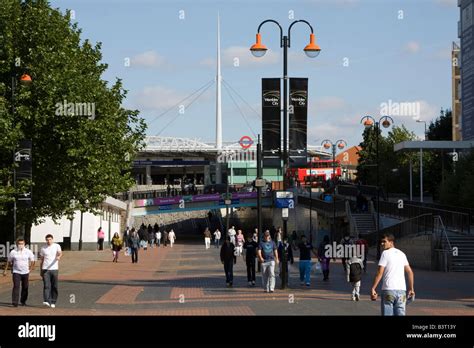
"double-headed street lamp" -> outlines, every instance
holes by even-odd
[[[322,141],[321,145],[326,149],[328,149],[332,147],[332,161],[333,173],[332,177],[333,187],[333,229],[332,237],[335,238],[336,236],[336,207],[335,203],[336,183],[336,162],[335,164],[336,148],[340,150],[344,149],[347,145],[346,141],[342,139],[340,139],[333,143],[333,142],[327,139]]]
[[[311,58],[317,57],[322,49],[315,43],[315,37],[313,28],[306,20],[297,20],[291,23],[288,29],[288,35],[283,35],[283,30],[280,24],[274,20],[270,19],[261,22],[258,28],[256,36],[256,43],[250,47],[251,53],[256,57],[263,57],[268,49],[261,41],[261,37],[260,30],[263,25],[268,22],[272,22],[278,26],[280,31],[280,47],[283,48],[283,130],[283,173],[284,179],[283,186],[285,191],[288,187],[286,174],[289,162],[288,153],[288,142],[287,138],[288,128],[288,78],[287,67],[288,69],[287,53],[290,46],[291,29],[293,25],[300,22],[308,25],[311,31],[309,44],[305,46],[304,51],[307,56]],[[282,289],[286,288],[287,279],[286,268],[282,266]],[[283,241],[287,234],[287,221],[283,220]],[[282,261],[284,266],[286,261],[286,256],[284,252]]]
[[[13,124],[16,124],[16,120],[15,113],[16,112],[15,103],[17,80],[19,80],[21,85],[30,85],[32,82],[32,78],[27,74],[23,74],[19,79],[17,74],[13,74],[11,80],[11,107],[13,120]],[[17,200],[16,195],[14,200],[13,215],[13,235],[15,241],[17,237],[16,229],[17,225]],[[16,191],[16,167],[15,167],[17,160],[17,152],[15,147],[13,154],[13,160],[14,164],[13,173],[13,185]]]
[[[389,116],[383,116],[377,121],[371,116],[367,115],[362,117],[360,121],[366,128],[374,126],[376,135],[376,165],[377,169],[376,174],[377,200],[377,216],[376,233],[377,255],[378,260],[380,257],[379,230],[380,232],[380,198],[379,177],[380,173],[379,166],[380,168],[379,157],[379,142],[380,124],[385,128],[389,128],[395,121]]]

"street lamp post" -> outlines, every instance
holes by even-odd
[[[420,148],[420,202],[423,202],[423,150],[424,149]],[[416,120],[417,123],[424,123],[424,139],[426,142],[427,133],[426,126],[427,128],[426,121],[422,120]]]
[[[15,124],[16,117],[15,116],[16,109],[15,106],[15,101],[16,93],[15,95],[17,84],[18,76],[14,73],[11,79],[11,106],[13,122]],[[14,205],[13,210],[13,237],[15,241],[17,237],[17,228],[16,230],[17,224],[17,198],[15,193]],[[16,147],[13,152],[13,165],[14,163],[13,172],[13,185],[16,191],[16,156],[17,158]],[[29,85],[32,81],[31,77],[27,74],[23,74],[19,79],[21,84],[25,85]]]
[[[83,211],[81,208],[80,230],[79,243],[78,250],[81,251],[82,251],[82,246],[83,242],[82,238],[83,232]],[[89,202],[87,199],[84,204],[87,209],[89,206]]]
[[[287,170],[289,161],[288,154],[288,142],[287,138],[288,128],[288,72],[287,74],[288,66],[288,48],[290,47],[291,29],[293,25],[300,22],[308,25],[311,31],[309,44],[305,46],[304,51],[307,56],[311,58],[317,57],[322,49],[315,43],[315,37],[313,27],[306,20],[297,20],[292,22],[289,27],[287,35],[283,35],[283,30],[281,26],[276,20],[268,19],[259,24],[256,36],[256,43],[250,47],[251,53],[256,57],[263,57],[268,49],[266,46],[261,43],[261,37],[260,30],[263,25],[268,22],[272,22],[278,26],[280,31],[280,47],[283,48],[283,100],[284,104],[283,111],[283,176],[284,174],[283,187],[285,191],[288,187],[287,178]],[[285,267],[282,267],[282,289],[286,288],[286,276],[287,276]],[[287,236],[287,224],[284,220],[283,227],[284,226],[282,240]],[[286,256],[284,252],[282,261],[284,265],[286,261]]]
[[[385,128],[389,127],[394,123],[393,119],[389,116],[382,116],[377,122],[372,116],[366,115],[360,121],[365,127],[369,127],[374,126],[376,134],[376,168],[377,166],[376,175],[377,199],[377,215],[376,232],[377,254],[377,259],[381,258],[380,257],[380,245],[379,241],[380,221],[380,198],[379,177],[380,173],[379,169],[380,165],[379,160],[379,143],[380,123]]]
[[[332,238],[336,238],[336,205],[335,201],[336,187],[336,165],[335,161],[336,151],[336,147],[340,149],[340,150],[344,149],[347,145],[346,141],[342,139],[340,139],[333,143],[333,142],[327,139],[322,141],[322,146],[326,149],[332,148],[332,162],[333,172],[332,176],[333,188],[333,229]]]

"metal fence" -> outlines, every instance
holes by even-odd
[[[434,229],[434,216],[430,213],[419,215],[397,224],[380,230],[379,233],[379,238],[385,233],[391,233],[394,235],[396,240],[410,235],[429,234],[433,233]],[[377,231],[363,236],[371,246],[376,245],[378,239],[377,236]]]
[[[394,202],[380,201],[380,214],[397,218],[407,219],[411,219],[425,214],[438,215],[441,217],[444,223],[449,229],[465,234],[470,234],[470,224],[471,220],[469,214],[460,212],[440,209],[404,203],[402,208],[400,208],[398,203]]]

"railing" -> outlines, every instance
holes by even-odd
[[[312,204],[312,207],[313,209],[322,211],[333,214],[335,209],[335,211],[338,216],[345,214],[346,210],[346,205],[345,200],[341,200],[333,202],[329,202],[316,198],[312,198],[312,203],[309,197],[303,196],[298,196],[298,203],[304,204],[308,206]]]
[[[435,226],[434,228],[435,236],[437,239],[437,245],[434,250],[436,257],[438,268],[439,269],[445,272],[449,272],[450,270],[451,259],[452,251],[452,247],[447,234],[445,226],[442,219],[439,215],[434,217]],[[443,236],[448,243],[448,249],[446,249],[443,243]]]
[[[405,237],[409,235],[424,234],[428,234],[433,233],[434,225],[433,214],[429,213],[427,214],[423,214],[419,216],[411,218],[407,220],[392,226],[379,230],[379,237],[385,233],[392,233],[396,240]],[[368,241],[371,246],[375,245],[377,241],[377,231],[369,234],[364,237]]]
[[[356,223],[351,211],[351,204],[352,202],[348,200],[345,201],[346,209],[346,214],[348,218],[350,230],[350,235],[354,237],[357,237],[358,235],[358,231]]]
[[[403,208],[399,208],[399,204],[395,202],[380,201],[380,214],[382,214],[396,218],[409,219],[426,214],[439,215],[445,223],[446,226],[463,234],[467,234],[470,233],[470,220],[468,214],[454,211],[444,210],[420,206],[404,203]]]

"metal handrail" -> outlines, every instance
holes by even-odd
[[[440,223],[442,227],[442,231],[444,232],[444,235],[448,243],[449,249],[450,252],[452,249],[451,242],[450,244],[449,238],[446,232],[446,228],[442,220],[441,216],[437,215],[435,216],[434,217],[435,221],[437,221],[437,223]]]

